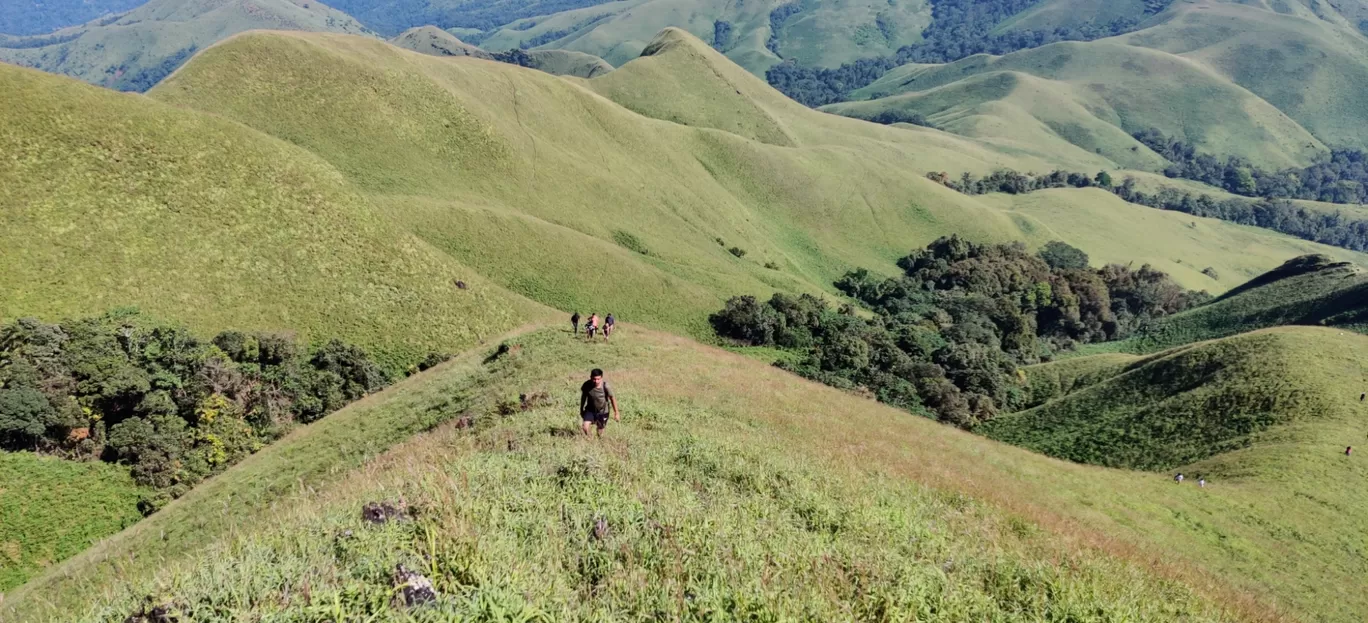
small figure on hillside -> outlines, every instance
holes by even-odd
[[[1351,456],[1352,452],[1352,446],[1348,446],[1345,451],[1345,455],[1347,456]]]
[[[1198,484],[1199,482],[1199,488],[1204,488],[1206,484],[1206,480],[1203,476],[1199,476]]]
[[[582,384],[580,407],[583,433],[588,437],[591,424],[597,427],[596,435],[601,438],[602,432],[608,421],[610,406],[612,411],[613,420],[620,422],[620,415],[614,394],[604,378],[603,370],[596,368],[591,371],[589,380]]]
[[[1175,482],[1181,484],[1184,480],[1184,475],[1181,473],[1177,473],[1175,477]]]
[[[573,332],[577,336],[579,332],[579,325],[581,317],[578,311],[575,311],[571,317]]]
[[[593,339],[598,329],[599,321],[598,317],[596,313],[592,313],[586,322],[585,327],[587,339]]]
[[[603,333],[606,341],[615,328],[615,319],[613,314],[609,312],[604,321]]]
[[[1368,393],[1361,393],[1360,400],[1362,402],[1364,402],[1366,397],[1368,397]]]

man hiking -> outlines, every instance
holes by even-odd
[[[598,317],[596,313],[592,313],[586,322],[585,326],[587,339],[593,339],[598,328]]]
[[[583,433],[588,437],[591,424],[597,427],[596,435],[600,438],[607,423],[611,405],[613,420],[620,422],[620,416],[614,394],[603,377],[603,370],[595,368],[591,372],[589,380],[582,384],[580,407]]]
[[[606,341],[609,338],[615,326],[615,319],[613,314],[609,312],[604,321],[603,333]]]
[[[574,335],[578,335],[579,331],[579,325],[581,317],[578,311],[575,311],[571,317],[572,326]]]

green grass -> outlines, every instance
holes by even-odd
[[[1206,153],[1241,156],[1271,169],[1305,164],[1326,149],[1323,143],[1273,105],[1250,93],[1233,81],[1175,54],[1107,39],[1088,43],[1064,42],[996,57],[980,55],[943,65],[910,65],[895,69],[853,95],[863,101],[832,105],[826,110],[866,118],[890,108],[920,113],[939,127],[970,136],[1022,143],[1068,143],[1076,150],[1102,156],[1123,167],[1147,169],[1161,161],[1129,136],[1132,132],[1156,127],[1167,135],[1183,137]]]
[[[225,116],[305,148],[334,165],[384,213],[435,248],[508,289],[559,309],[612,310],[623,318],[702,337],[709,333],[702,320],[731,295],[784,291],[831,292],[831,283],[854,266],[886,271],[911,248],[952,232],[989,242],[1018,239],[1042,245],[1070,223],[1083,223],[1076,213],[1052,212],[1056,223],[955,193],[908,171],[946,170],[1043,169],[1045,160],[929,130],[890,128],[811,111],[792,102],[683,31],[669,29],[651,45],[649,54],[589,82],[566,80],[498,63],[407,54],[378,42],[324,35],[251,34],[209,49],[150,95],[160,100]],[[1267,269],[1294,255],[1323,250],[1274,235],[1241,235],[1239,248],[1205,253],[1206,242],[1182,236],[1165,255],[1219,255],[1211,264],[1232,280]],[[1124,211],[1125,216],[1062,238],[1092,253],[1103,254],[1119,239],[1137,240],[1132,250],[1168,243],[1163,235],[1135,237],[1135,220],[1150,212]],[[614,232],[627,231],[651,254],[634,253],[618,244]],[[713,242],[717,237],[750,253],[736,259]],[[1065,193],[1072,205],[1092,206],[1091,195]]]
[[[323,31],[371,35],[370,31],[350,17],[321,3],[290,0],[151,0],[112,21],[103,19],[61,31],[58,44],[27,47],[46,39],[48,35],[0,39],[0,61],[73,76],[91,83],[123,90],[144,90],[166,73],[194,50],[205,48],[235,33],[256,29]]]
[[[390,43],[399,47],[434,56],[472,56],[478,58],[491,59],[492,55],[477,46],[466,44],[455,35],[432,26],[423,26],[409,29],[391,39]]]
[[[1368,146],[1368,131],[1358,120],[1368,113],[1368,105],[1359,94],[1368,88],[1368,68],[1362,61],[1368,54],[1368,40],[1358,29],[1365,16],[1362,2],[1339,3],[1339,10],[1314,3],[1279,2],[1270,8],[1231,2],[1175,3],[1163,25],[1124,36],[1123,42],[1177,55],[1236,84],[1276,107],[1328,146],[1361,148]]]
[[[208,483],[94,552],[89,552],[5,600],[18,616],[91,622],[126,615],[148,594],[201,608],[196,621],[262,616],[297,621],[319,616],[405,620],[389,605],[391,565],[401,561],[430,575],[446,598],[426,616],[483,620],[540,612],[548,620],[655,617],[815,616],[824,619],[914,616],[926,620],[1235,620],[1176,576],[1056,537],[1028,516],[1010,512],[979,497],[837,460],[823,450],[798,451],[812,423],[804,414],[784,425],[765,420],[806,401],[799,414],[855,407],[827,414],[875,422],[859,412],[872,404],[795,379],[765,365],[627,328],[610,344],[574,341],[564,331],[542,331],[516,339],[518,353],[484,365],[482,350],[306,428]],[[625,423],[611,425],[603,443],[574,438],[573,391],[590,365],[605,366],[623,401]],[[357,471],[321,479],[400,436],[400,430],[376,440],[367,434],[393,427],[405,431],[463,413],[475,416],[475,432],[448,426],[419,437]],[[419,521],[376,529],[360,524],[358,507],[368,500],[401,498],[419,510]],[[531,391],[549,391],[553,405],[508,416],[494,414],[496,401]],[[756,418],[741,390],[797,392]],[[898,417],[937,436],[972,439],[910,416]],[[166,561],[154,568],[122,558],[129,549]],[[250,522],[253,509],[273,506],[269,523]],[[610,530],[601,543],[589,535],[600,517]],[[55,591],[80,597],[50,601],[40,598]]]
[[[802,65],[832,67],[862,58],[891,55],[904,46],[921,41],[921,31],[931,22],[930,4],[921,0],[885,1],[842,0],[805,4],[802,10],[787,20],[778,37],[779,57],[765,47],[771,33],[769,13],[782,2],[738,3],[715,0],[628,0],[516,21],[503,27],[481,43],[488,50],[504,50],[546,33],[567,33],[539,47],[579,51],[601,57],[616,67],[637,57],[663,28],[676,27],[712,43],[716,20],[732,24],[731,42],[722,50],[729,59],[757,75],[763,75],[766,69],[784,59],[795,59]],[[877,24],[882,18],[892,36],[886,36]]]
[[[1228,336],[1267,327],[1286,325],[1332,326],[1359,332],[1368,331],[1368,276],[1361,267],[1345,262],[1337,262],[1328,257],[1316,255],[1289,260],[1285,265],[1258,277],[1207,304],[1162,320],[1125,344],[1125,349],[1134,352],[1149,352],[1202,340]]]
[[[143,491],[133,483],[126,468],[97,462],[75,462],[23,452],[0,452],[0,591],[10,590],[42,570],[88,548],[101,539],[139,521],[141,516],[136,507]]]
[[[627,618],[659,612],[682,618],[815,612],[823,619],[860,618],[873,605],[931,620],[1355,620],[1368,598],[1357,590],[1365,562],[1354,540],[1365,528],[1364,467],[1331,446],[1362,417],[1357,403],[1324,393],[1328,414],[1268,429],[1253,447],[1185,468],[1212,480],[1207,489],[1174,485],[1168,476],[1064,463],[978,437],[790,376],[767,364],[625,325],[610,344],[572,340],[566,330],[542,330],[517,339],[518,354],[487,366],[483,348],[297,432],[98,547],[69,561],[8,596],[3,605],[19,620],[95,621],[125,615],[146,595],[190,605],[215,604],[221,617],[298,620],[321,616],[406,620],[386,606],[390,565],[400,561],[429,575],[447,596],[430,617],[490,619],[493,611],[544,613],[552,619]],[[574,438],[573,392],[590,366],[605,367],[622,403],[624,422],[611,424],[602,443]],[[1282,341],[1315,343],[1286,363],[1330,370],[1364,365],[1365,343],[1345,343],[1323,329],[1298,329]],[[381,529],[365,528],[357,516],[362,502],[402,497],[421,511],[416,522]],[[462,413],[476,417],[475,430],[439,427],[353,469],[363,459],[410,432]],[[548,392],[553,403],[529,412],[495,416],[495,404],[529,392]],[[587,535],[599,516],[611,531],[601,544]],[[1305,391],[1333,390],[1335,378]],[[405,432],[368,437],[396,425]]]
[[[989,437],[1076,462],[1134,469],[1166,470],[1255,445],[1268,428],[1332,416],[1343,401],[1329,400],[1330,395],[1351,393],[1357,386],[1361,370],[1302,366],[1341,337],[1340,331],[1288,328],[1254,333],[1181,347],[1142,359],[1124,355],[1095,355],[1029,369],[1033,399],[1042,406],[996,419],[980,430]],[[1357,347],[1368,343],[1360,338],[1353,341]]]
[[[128,304],[210,335],[228,328],[293,331],[310,340],[337,337],[367,347],[392,369],[402,369],[433,350],[459,351],[546,312],[539,306],[507,292],[390,222],[322,158],[224,119],[180,109],[140,96],[119,94],[30,70],[0,65],[0,89],[9,94],[0,103],[0,185],[6,189],[0,204],[0,318],[36,316],[50,320],[98,314]],[[468,282],[466,291],[454,286],[456,280]]]

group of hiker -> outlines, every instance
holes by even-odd
[[[1184,473],[1178,472],[1174,479],[1176,483],[1181,484],[1186,479]],[[1206,479],[1202,476],[1198,475],[1198,484],[1200,488],[1205,488],[1206,483]]]
[[[606,342],[615,328],[615,319],[613,314],[609,313],[606,317],[602,319],[602,325],[600,328],[600,320],[597,313],[592,313],[584,323],[585,334],[588,339],[593,339],[596,333],[601,331]],[[571,316],[572,328],[575,335],[579,335],[581,315],[577,311]]]

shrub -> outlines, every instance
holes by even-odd
[[[734,246],[727,250],[733,255],[738,258],[743,258],[747,253],[747,251],[741,248]]]

